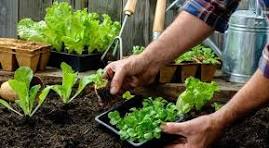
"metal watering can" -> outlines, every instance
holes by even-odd
[[[262,54],[263,49],[265,45],[268,41],[267,34],[269,29],[267,24],[266,19],[262,14],[261,10],[257,1],[251,0],[249,6],[249,10],[239,10],[234,13],[231,17],[229,23],[229,27],[226,33],[225,44],[225,48],[223,54],[217,47],[213,42],[208,39],[205,40],[204,43],[212,48],[218,56],[222,58],[223,64],[222,70],[226,76],[229,81],[234,82],[243,83],[247,82],[256,70],[258,66],[259,60]]]

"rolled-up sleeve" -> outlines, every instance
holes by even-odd
[[[269,50],[268,52],[269,48],[269,45],[267,45],[263,51],[262,56],[260,59],[259,65],[259,69],[261,70],[265,77],[269,78]]]
[[[182,9],[187,12],[197,17],[202,20],[210,26],[214,28],[218,31],[220,32],[224,32],[228,27],[228,21],[231,15],[236,9],[240,1],[241,0],[187,0],[183,6]]]

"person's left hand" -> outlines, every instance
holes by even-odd
[[[171,148],[206,148],[210,146],[219,135],[220,134],[222,129],[219,123],[217,123],[214,117],[209,115],[205,115],[186,122],[178,123],[167,123],[163,125],[162,126],[162,130],[167,133],[176,135],[180,135],[179,136],[178,140],[171,144],[166,147]]]

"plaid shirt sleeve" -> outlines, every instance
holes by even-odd
[[[205,22],[210,26],[212,26],[216,30],[222,32],[223,32],[227,29],[228,25],[228,21],[232,13],[234,12],[238,5],[240,0],[187,0],[183,6],[183,8],[182,9],[195,16],[196,16]]]
[[[262,55],[261,59],[260,57],[259,68],[263,73],[265,77],[269,78],[269,45],[267,42],[267,46],[264,49]],[[268,22],[269,16],[268,9],[269,11],[268,7],[269,9],[269,0],[259,0],[260,6],[262,6],[264,11],[264,15],[265,14],[267,18],[267,22]],[[268,38],[268,33],[267,36]]]

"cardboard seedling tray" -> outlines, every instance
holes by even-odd
[[[38,70],[42,70],[41,71],[45,70],[45,68],[48,62],[50,54],[50,46],[48,45],[26,41],[16,39],[8,38],[0,38],[0,63],[3,69],[4,70],[9,71],[13,71],[19,66],[27,66],[31,68],[34,72]]]
[[[160,77],[159,82],[162,83],[182,83],[190,76],[198,78],[203,81],[208,82],[212,81],[219,65],[220,64],[205,64],[187,63],[183,63],[181,64],[171,64],[161,67],[160,72]]]
[[[195,77],[197,73],[199,66],[199,64],[191,63],[186,63],[184,64],[171,64],[164,66],[160,69],[160,78],[159,82],[162,83],[171,83],[171,82],[175,83],[184,82],[186,78],[190,77],[191,76]]]
[[[114,133],[119,136],[119,131],[116,127],[111,124],[110,125],[110,120],[108,117],[109,112],[116,111],[118,111],[122,117],[127,113],[128,113],[131,108],[135,107],[139,108],[142,107],[142,103],[145,97],[140,96],[136,96],[136,97],[130,100],[123,102],[125,103],[118,104],[113,107],[109,110],[97,116],[96,116],[95,120],[100,124],[106,128],[110,131]],[[134,147],[158,147],[158,146],[167,144],[170,142],[175,140],[179,136],[164,134],[166,133],[162,133],[160,139],[153,139],[149,141],[140,142],[136,142],[128,140],[127,142]],[[179,119],[175,122],[180,122],[185,121],[184,119]]]

